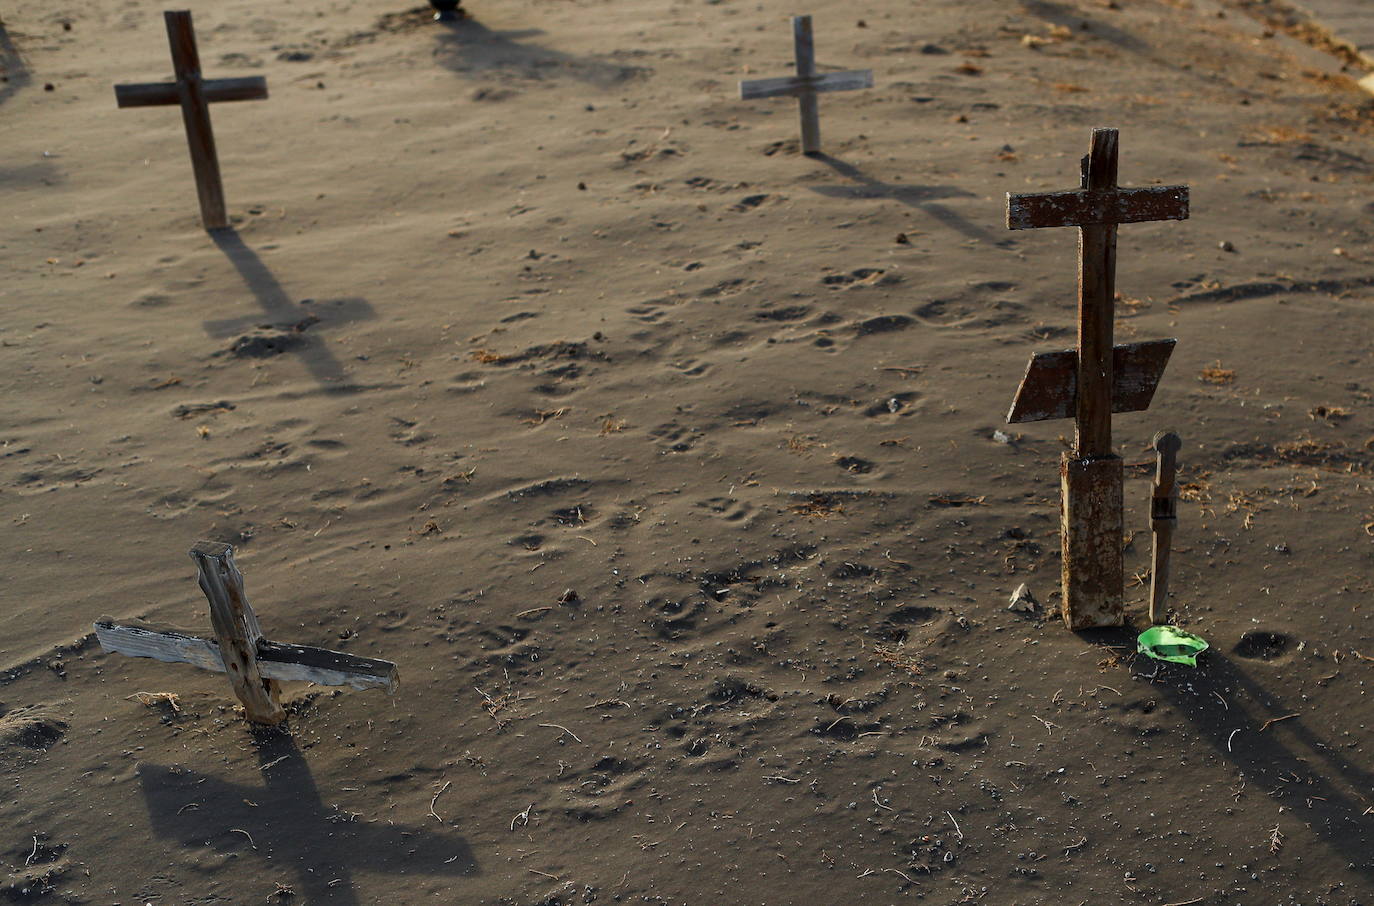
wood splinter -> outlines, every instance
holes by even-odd
[[[142,626],[118,623],[105,616],[95,623],[95,633],[103,651],[194,666],[227,674],[236,697],[240,700],[250,721],[266,725],[280,724],[286,716],[279,699],[279,681],[309,681],[324,685],[347,685],[360,689],[379,687],[393,691],[398,679],[395,663],[325,649],[272,642],[263,638],[257,618],[244,591],[243,579],[233,559],[233,548],[227,544],[200,540],[189,552],[199,571],[199,583],[209,602],[214,640]]]
[[[1182,445],[1180,437],[1174,432],[1159,432],[1153,438],[1152,445],[1157,453],[1157,465],[1151,500],[1151,526],[1153,534],[1152,568],[1149,613],[1150,625],[1156,625],[1166,612],[1169,575],[1170,547],[1177,522],[1177,455]]]

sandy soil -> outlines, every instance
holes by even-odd
[[[19,903],[609,903],[1374,904],[1371,585],[1374,107],[1330,57],[1207,1],[883,0],[813,6],[822,69],[874,68],[876,89],[822,99],[824,159],[798,155],[793,102],[736,100],[738,78],[787,74],[791,7],[776,2],[472,1],[470,21],[446,27],[403,5],[235,0],[195,8],[207,76],[266,74],[272,98],[213,109],[235,231],[211,237],[201,230],[177,111],[115,109],[111,84],[169,76],[160,7],[126,1],[14,3],[3,11],[0,153],[5,279],[0,285],[0,671],[0,897]],[[1121,228],[1119,340],[1177,336],[1180,343],[1150,411],[1116,419],[1117,447],[1127,459],[1131,630],[1075,636],[1058,623],[1057,463],[1069,423],[1017,426],[1010,444],[993,440],[1030,353],[1073,344],[1073,232],[1004,230],[1004,192],[1071,188],[1092,126],[1121,127],[1123,184],[1190,183],[1193,219]],[[199,538],[232,542],[268,636],[396,660],[404,682],[397,695],[291,687],[289,733],[250,733],[217,675],[100,653],[89,626],[102,613],[209,631],[187,550]],[[1149,437],[1167,427],[1185,439],[1172,619],[1213,642],[1196,671],[1134,656],[1147,582]],[[1025,581],[1043,604],[1040,617],[1008,611],[1008,595]]]

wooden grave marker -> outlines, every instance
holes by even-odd
[[[360,689],[378,687],[393,691],[399,678],[395,663],[318,648],[273,642],[264,639],[256,616],[245,593],[242,576],[234,562],[231,545],[201,540],[189,551],[199,570],[199,585],[208,598],[215,640],[119,623],[105,616],[95,623],[95,633],[104,652],[190,665],[226,674],[250,721],[274,726],[286,718],[279,700],[279,681],[307,681],[325,685],[348,685]]]
[[[790,76],[743,81],[739,83],[741,100],[748,100],[787,96],[798,98],[801,123],[801,141],[803,153],[810,155],[820,154],[820,138],[818,94],[824,92],[855,90],[874,87],[872,70],[836,72],[818,75],[816,71],[811,15],[792,17],[796,76]]]
[[[1081,189],[1041,194],[1008,194],[1008,228],[1015,229],[1079,226],[1078,341],[1076,349],[1033,355],[1007,418],[1010,423],[1073,417],[1077,425],[1072,453],[1066,453],[1061,464],[1062,615],[1070,630],[1123,625],[1123,461],[1111,449],[1111,414],[1147,409],[1177,340],[1167,339],[1122,345],[1113,344],[1117,224],[1161,220],[1184,220],[1190,215],[1188,186],[1118,188],[1118,134],[1116,129],[1094,129],[1090,153],[1082,159]]]
[[[225,229],[229,226],[219,165],[210,119],[209,103],[225,101],[259,100],[268,98],[266,79],[260,76],[218,79],[203,79],[190,11],[166,11],[164,14],[176,78],[174,82],[158,83],[118,84],[114,86],[118,108],[180,105],[183,117],[204,225],[207,230]]]

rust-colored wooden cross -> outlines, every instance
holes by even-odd
[[[1118,134],[1116,129],[1094,129],[1090,153],[1082,161],[1081,189],[1041,194],[1008,194],[1008,228],[1017,229],[1075,226],[1080,227],[1077,349],[1033,355],[1008,416],[1008,423],[1074,417],[1076,424],[1074,448],[1062,461],[1062,615],[1071,630],[1118,625],[1124,622],[1122,548],[1122,460],[1112,453],[1111,413],[1146,410],[1177,340],[1168,339],[1123,345],[1113,344],[1117,224],[1188,218],[1189,210],[1188,186],[1118,188]]]
[[[222,183],[208,107],[211,102],[266,99],[268,95],[265,78],[259,76],[222,79],[203,79],[190,11],[166,11],[164,15],[170,44],[176,81],[168,83],[119,84],[114,87],[119,108],[172,105],[179,104],[182,111],[204,224],[207,231],[229,227]]]

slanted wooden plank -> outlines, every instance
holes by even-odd
[[[94,625],[97,640],[105,652],[152,659],[170,663],[184,663],[206,670],[225,672],[218,645],[211,641],[181,633],[115,623],[110,617],[101,617]]]
[[[223,102],[267,99],[268,95],[266,79],[261,76],[202,80],[202,94],[207,102]],[[172,105],[180,103],[180,94],[176,83],[137,83],[114,85],[118,108],[129,108]]]
[[[347,685],[356,689],[381,688],[389,692],[394,690],[399,680],[397,666],[393,662],[319,648],[274,642],[263,640],[258,647],[259,668],[263,675],[276,680],[291,681],[304,681],[333,686]]]
[[[1183,220],[1189,217],[1189,186],[1180,185],[1095,191],[1073,190],[1047,193],[1007,195],[1007,227],[1014,230],[1116,223],[1132,223],[1161,220]]]
[[[319,648],[263,641],[258,645],[257,664],[261,677],[278,681],[303,681],[332,686],[348,685],[356,689],[380,688],[393,692],[399,680],[397,666],[392,662]],[[108,617],[102,617],[94,626],[97,639],[104,651],[128,656],[150,658],[169,663],[182,663],[217,672],[226,672],[217,642],[177,632],[119,623]]]
[[[249,720],[274,726],[285,719],[276,682],[260,674],[257,657],[258,644],[263,634],[245,593],[241,574],[234,563],[232,546],[200,540],[189,552],[199,571],[199,583],[210,604],[211,620],[217,638],[220,655],[235,693],[242,703]]]
[[[828,73],[811,77],[790,76],[743,81],[739,83],[741,100],[748,100],[788,96],[798,96],[805,93],[819,93],[870,88],[874,86],[874,79],[872,70],[859,70]]]
[[[1036,354],[1032,356],[1007,418],[1008,424],[1071,417],[1076,413],[1078,352],[1074,349]],[[1148,408],[1177,341],[1171,338],[1114,346],[1113,367],[1112,411],[1116,413],[1142,411]]]

